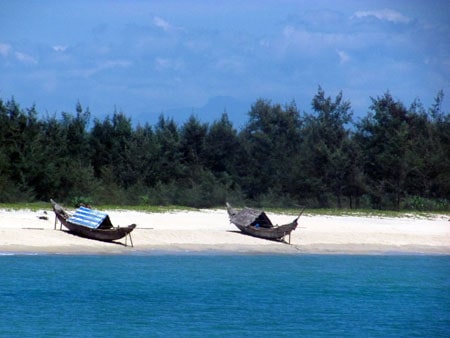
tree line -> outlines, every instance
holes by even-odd
[[[213,123],[203,123],[193,115],[181,125],[161,114],[157,123],[133,126],[131,119],[121,112],[116,112],[102,120],[91,117],[90,111],[77,103],[74,113],[42,117],[34,106],[24,109],[13,99],[0,102],[0,202],[47,201],[51,198],[64,202],[127,205],[164,205],[173,204],[197,207],[223,206],[225,201],[256,206],[289,207],[306,204],[309,208],[361,208],[431,210],[448,210],[450,193],[450,115],[442,110],[443,91],[438,93],[431,107],[425,108],[418,99],[407,107],[388,92],[372,100],[367,114],[357,121],[353,120],[350,102],[344,99],[341,91],[335,98],[328,96],[320,86],[311,103],[311,112],[300,112],[295,102],[283,105],[259,98],[250,108],[246,124],[238,131],[225,113]]]

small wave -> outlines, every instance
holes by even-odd
[[[33,256],[42,255],[42,253],[34,252],[0,252],[0,256]]]

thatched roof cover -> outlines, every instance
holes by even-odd
[[[273,226],[270,220],[264,212],[256,209],[249,208],[245,208],[236,214],[230,217],[230,221],[235,224],[238,224],[242,226],[247,226],[259,224],[259,226],[269,228]]]

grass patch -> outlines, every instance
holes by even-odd
[[[50,209],[51,211],[51,205],[50,203],[42,202],[35,202],[31,203],[0,203],[0,209],[9,210],[29,210],[33,211],[46,210]]]
[[[141,205],[143,206],[138,205],[128,206],[106,205],[100,205],[98,206],[94,206],[95,209],[106,210],[115,210],[113,211],[129,210],[141,212],[156,213],[174,212],[181,211],[197,211],[201,209],[189,207],[181,206],[159,206]]]
[[[196,211],[200,209],[182,206],[136,206],[110,205],[94,205],[93,208],[95,209],[107,211],[108,210],[114,211],[127,210],[137,211],[153,213],[159,213],[179,211]],[[7,210],[29,210],[33,211],[48,210],[52,211],[52,207],[50,203],[44,202],[34,202],[32,203],[0,203],[0,209]],[[69,204],[60,204],[66,209],[74,209],[76,208]]]
[[[407,217],[414,218],[431,218],[440,215],[450,216],[450,211],[431,212],[413,211],[408,210],[402,211],[375,210],[371,209],[311,209],[306,208],[303,215],[318,216],[343,216],[366,217],[378,217],[403,218]],[[176,212],[185,211],[197,211],[201,209],[176,205],[168,206],[132,205],[134,206],[116,205],[94,205],[92,208],[105,211],[113,211],[130,210],[139,212],[156,213]],[[48,210],[52,210],[51,204],[46,202],[35,202],[31,203],[0,203],[0,209],[7,210],[29,210],[33,211]],[[286,214],[296,216],[300,213],[301,208],[265,208],[264,211],[277,214]],[[75,208],[71,205],[63,203],[63,207],[70,210]],[[211,210],[216,209],[223,209],[222,208],[211,208]]]
[[[405,210],[403,211],[379,210],[369,209],[335,209],[331,208],[329,209],[310,209],[306,208],[304,214],[304,215],[317,216],[342,216],[365,217],[378,217],[401,218],[432,218],[439,215],[445,215],[450,216],[450,211],[442,212],[429,212]],[[268,208],[264,210],[271,213],[279,213],[291,215],[298,215],[301,209],[288,209],[272,208]]]

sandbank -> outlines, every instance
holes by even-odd
[[[113,224],[125,226],[134,222],[138,226],[132,233],[133,247],[124,245],[124,240],[111,243],[92,240],[70,234],[58,225],[55,231],[55,221],[53,212],[49,209],[40,211],[18,210],[0,210],[0,254],[28,254],[32,253],[45,254],[122,254],[199,253],[265,254],[427,254],[450,255],[450,217],[444,215],[425,218],[413,217],[398,218],[357,216],[316,216],[305,214],[301,216],[298,228],[291,234],[291,245],[256,238],[241,234],[235,226],[230,223],[225,209],[221,210],[182,211],[161,213],[151,213],[126,210],[108,212]],[[274,224],[283,224],[292,221],[295,216],[267,212]]]

